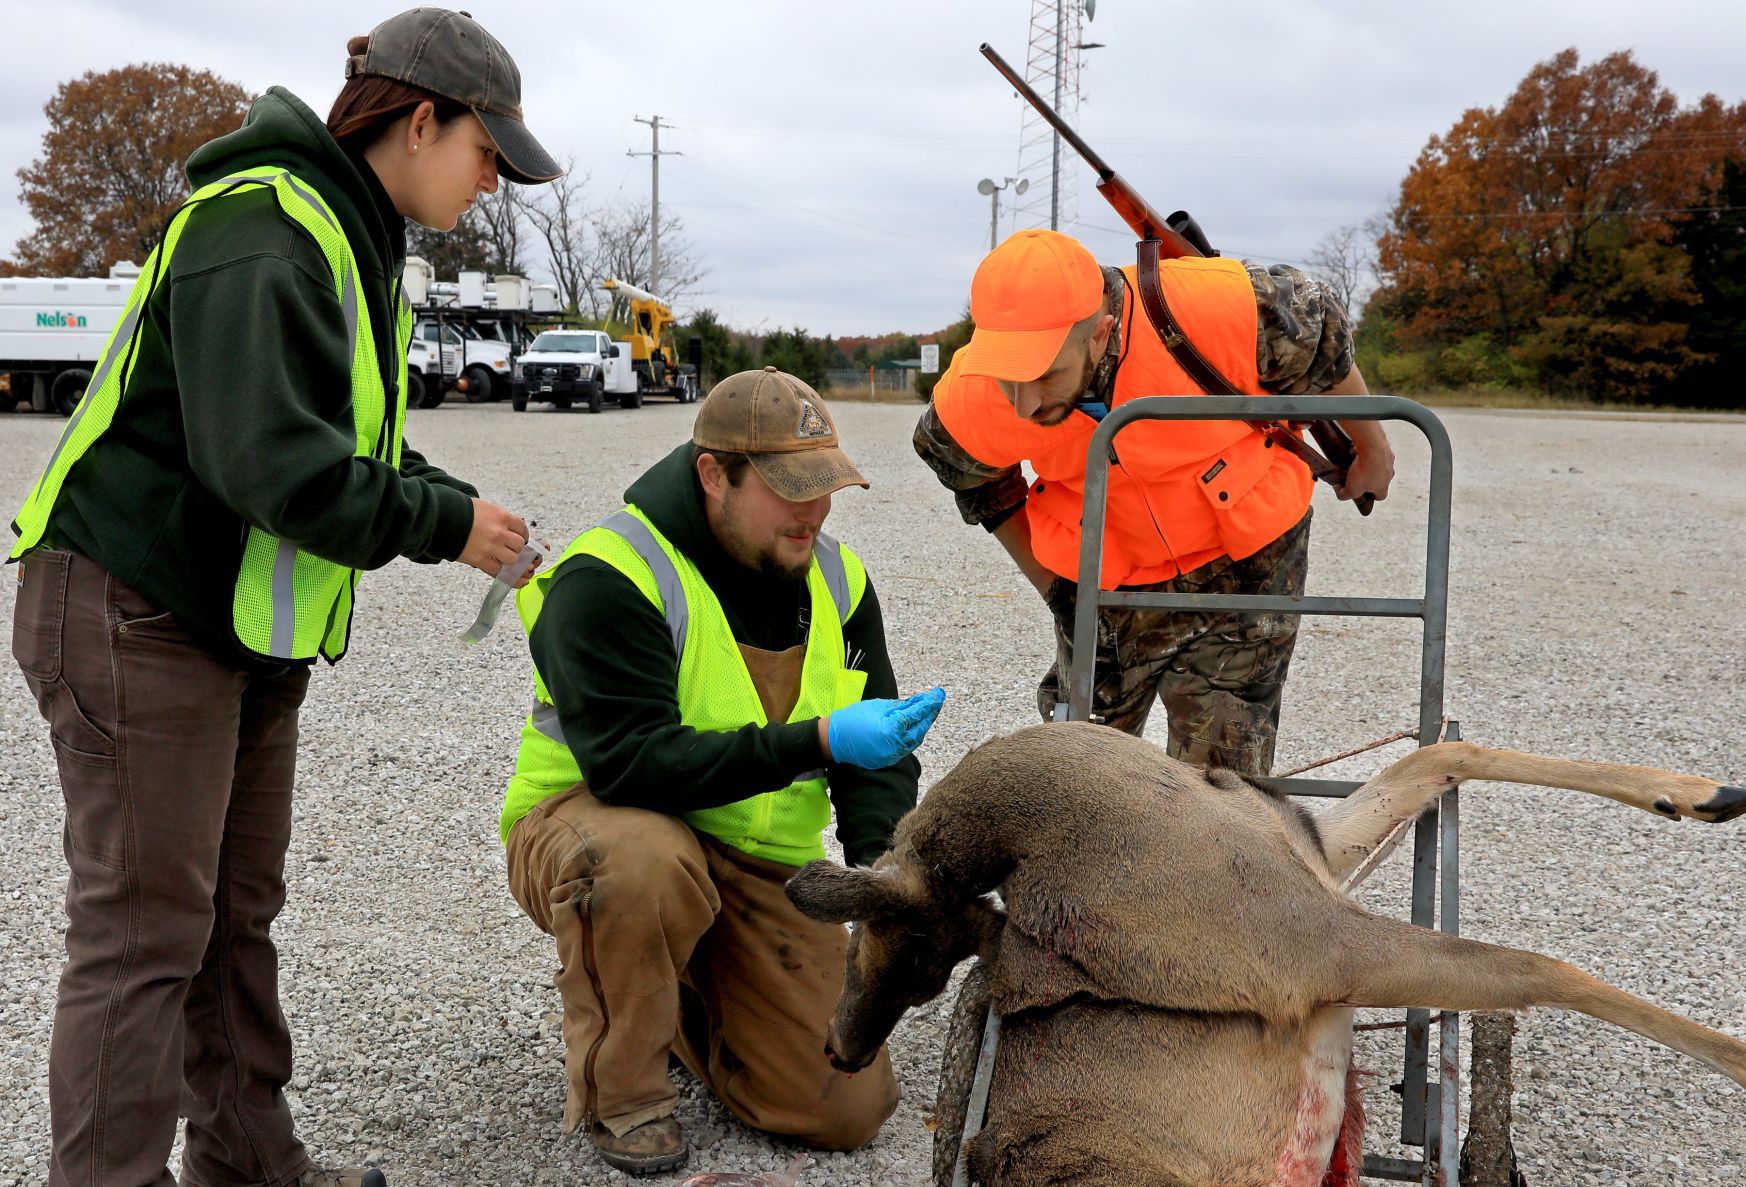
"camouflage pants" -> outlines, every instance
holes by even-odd
[[[1298,630],[1298,614],[1195,613],[1110,606],[1099,611],[1092,714],[1109,726],[1140,736],[1156,697],[1162,699],[1168,716],[1168,753],[1180,760],[1204,767],[1224,767],[1244,774],[1266,775],[1272,764],[1283,689]],[[1135,592],[1300,595],[1304,592],[1311,515],[1308,511],[1298,524],[1263,550],[1238,562],[1225,557],[1163,583],[1123,588]],[[1039,684],[1038,706],[1044,720],[1052,720],[1055,704],[1067,702],[1077,585],[1057,578],[1046,598],[1056,621],[1058,658]]]

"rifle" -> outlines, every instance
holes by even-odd
[[[1036,91],[986,42],[979,47],[982,55],[1097,173],[1097,189],[1139,238],[1137,274],[1140,304],[1168,350],[1188,376],[1209,395],[1243,394],[1206,359],[1181,330],[1166,301],[1158,271],[1160,258],[1217,256],[1198,224],[1186,211],[1176,211],[1167,218],[1161,216],[1087,144]],[[1336,421],[1309,421],[1308,429],[1324,452],[1318,453],[1287,425],[1277,421],[1256,422],[1258,430],[1305,462],[1314,477],[1340,487],[1357,453],[1349,435]],[[1369,515],[1375,498],[1366,492],[1354,500],[1361,514]]]

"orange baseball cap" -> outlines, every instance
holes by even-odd
[[[1096,312],[1103,295],[1103,272],[1089,251],[1075,239],[1048,229],[1033,228],[1016,232],[982,260],[973,279],[970,308],[975,328],[970,342],[955,355],[952,366],[963,373],[1019,382],[1039,378],[1056,358],[1072,326]]]

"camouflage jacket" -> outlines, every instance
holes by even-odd
[[[1332,292],[1319,280],[1285,264],[1266,267],[1244,261],[1258,303],[1257,364],[1262,388],[1277,395],[1319,394],[1343,380],[1353,364],[1352,336],[1347,313]],[[953,494],[964,521],[992,530],[1024,504],[1029,488],[1019,467],[994,467],[983,464],[962,449],[941,424],[930,402],[913,435],[914,449]],[[1117,319],[1106,350],[1080,403],[1108,403],[1121,353],[1121,325],[1127,287],[1120,268],[1103,268],[1106,298]]]

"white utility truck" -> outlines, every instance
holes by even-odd
[[[436,280],[432,266],[420,256],[408,256],[403,273],[404,292],[416,315],[409,355],[408,405],[417,407],[436,408],[451,389],[460,391],[468,402],[497,401],[510,394],[511,366],[522,325],[532,305],[544,300],[548,286],[531,286],[524,277],[505,274],[488,279],[483,271],[462,271],[455,282]]]
[[[458,282],[433,282],[428,262],[409,256],[404,277],[405,293],[416,314],[408,358],[408,406],[429,408],[439,404],[450,389],[460,390],[469,402],[501,399],[510,394],[513,355],[529,334],[528,319],[542,320],[557,308],[556,289],[549,285],[530,285],[523,277],[504,275],[488,280],[483,272],[462,272]],[[124,261],[113,266],[107,278],[0,277],[0,413],[18,406],[70,415],[82,398],[109,335],[117,323],[140,270],[138,265]]]
[[[69,416],[82,398],[103,347],[122,312],[140,269],[137,265],[124,261],[113,266],[107,278],[0,277],[0,412],[9,411],[19,402],[36,411],[54,410]]]
[[[436,352],[440,344],[442,365],[440,374],[471,403],[495,400],[507,394],[511,376],[512,344],[482,336],[473,325],[442,318],[420,316],[415,322],[409,354],[408,404],[420,407],[434,407],[447,391],[435,372]],[[416,383],[411,372],[420,371]]]
[[[549,329],[540,333],[516,361],[511,400],[513,411],[525,411],[529,402],[546,402],[565,410],[578,403],[591,413],[600,413],[609,394],[624,408],[640,407],[643,394],[630,356],[629,343],[613,343],[605,332],[591,329]]]

